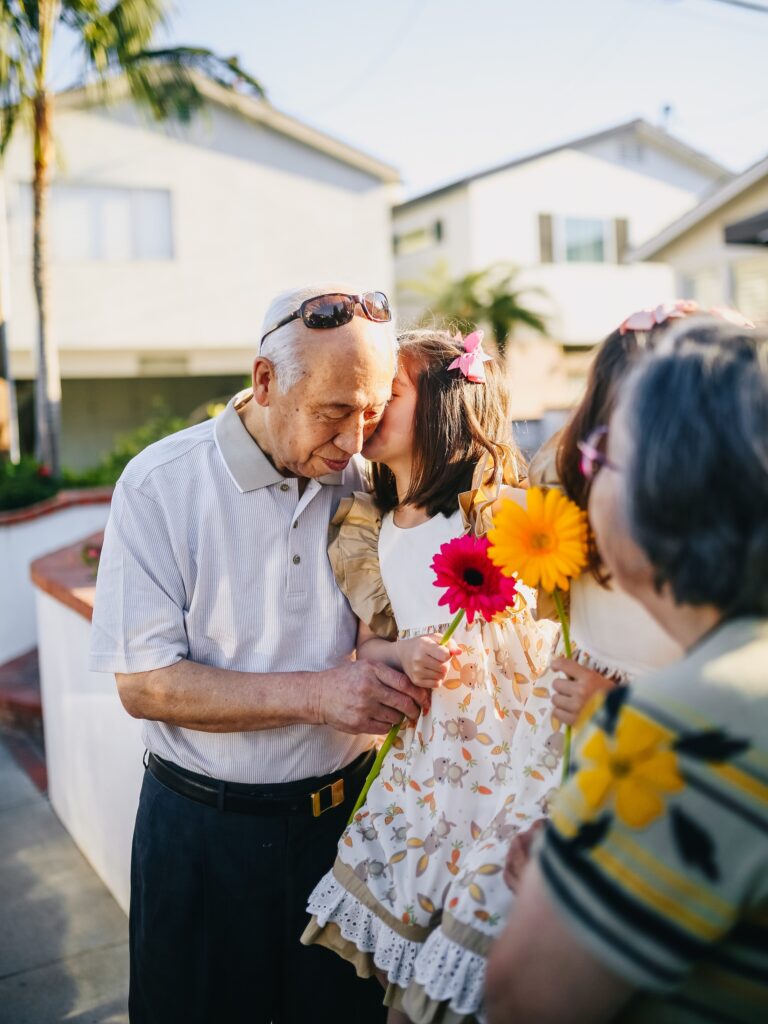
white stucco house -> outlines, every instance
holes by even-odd
[[[768,155],[707,196],[700,203],[643,244],[631,256],[638,261],[663,262],[671,267],[675,275],[677,295],[695,299],[705,308],[715,305],[734,306],[755,322],[768,323]]]
[[[394,168],[279,112],[266,101],[231,92],[200,78],[207,106],[190,127],[152,122],[125,99],[107,107],[87,89],[57,96],[55,126],[58,160],[51,195],[51,325],[62,363],[63,463],[77,468],[91,464],[110,446],[115,435],[144,421],[157,401],[183,416],[207,399],[239,390],[251,366],[265,305],[276,292],[302,282],[340,278],[387,291],[392,289],[391,210],[400,177]],[[10,341],[12,370],[18,382],[22,428],[30,423],[36,323],[31,271],[31,155],[29,138],[17,135],[6,154],[4,169],[10,245]]]
[[[501,261],[520,267],[520,283],[541,287],[548,297],[537,302],[547,315],[550,338],[567,348],[592,346],[633,310],[674,297],[674,273],[665,264],[629,263],[627,254],[696,205],[703,196],[732,177],[724,167],[644,119],[634,121],[493,167],[395,206],[393,221],[396,280],[401,284],[400,306],[415,316],[424,311],[424,301],[402,289],[402,283],[422,279],[437,263],[444,263],[452,279]]]

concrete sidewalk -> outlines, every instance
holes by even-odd
[[[0,1023],[9,1024],[127,1024],[128,962],[128,923],[126,917],[66,832],[47,801],[11,756],[0,732]]]

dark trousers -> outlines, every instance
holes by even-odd
[[[323,947],[300,945],[299,938],[308,921],[305,904],[312,889],[334,862],[338,842],[363,779],[349,789],[344,804],[319,816],[265,817],[218,810],[179,795],[145,772],[134,833],[131,874],[129,1011],[131,1024],[311,1024],[377,1024],[384,1021],[383,990],[375,979],[359,980],[351,964]]]

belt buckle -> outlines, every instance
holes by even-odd
[[[311,793],[312,805],[312,813],[314,817],[318,817],[327,811],[336,807],[342,804],[344,800],[344,779],[340,778],[334,782],[323,787],[319,790]],[[321,796],[326,790],[331,790],[331,803],[323,807]]]

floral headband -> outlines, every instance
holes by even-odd
[[[737,326],[750,329],[754,328],[754,324],[737,311],[728,307],[718,306],[712,307],[706,311],[701,310],[697,302],[690,300],[678,300],[673,303],[659,305],[655,309],[641,310],[634,313],[624,320],[618,329],[622,336],[629,331],[647,332],[669,321],[704,312]]]
[[[464,354],[453,360],[446,369],[450,370],[457,369],[464,375],[466,379],[474,383],[486,383],[486,376],[483,363],[491,361],[493,357],[487,354],[482,348],[483,330],[476,330],[463,338],[459,331],[453,339],[464,348]]]

